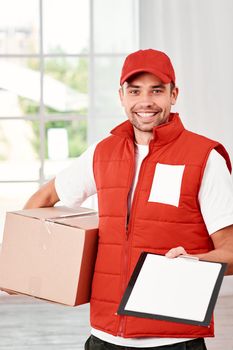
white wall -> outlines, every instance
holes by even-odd
[[[233,162],[233,33],[233,0],[141,0],[139,9],[140,21],[140,48],[155,48],[166,52],[173,62],[177,78],[177,84],[180,89],[179,101],[173,110],[179,112],[187,128],[222,142],[228,150]],[[227,294],[233,293],[233,276],[225,278],[221,294]]]
[[[186,127],[222,142],[227,148],[233,159],[233,118],[232,114],[233,104],[233,0],[140,0],[140,48],[146,48],[150,47],[163,50],[168,53],[173,62],[177,77],[177,84],[181,90],[178,102],[174,110],[179,111]]]

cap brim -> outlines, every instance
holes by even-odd
[[[154,75],[159,78],[162,82],[166,84],[171,82],[172,80],[171,78],[166,75],[162,73],[157,70],[150,69],[146,68],[139,68],[141,69],[137,69],[133,70],[121,78],[120,85],[123,85],[126,80],[127,82],[127,79],[136,74],[139,73],[145,72],[150,73]]]

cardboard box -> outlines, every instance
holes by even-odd
[[[63,207],[31,209],[7,213],[6,217],[2,248],[0,258],[0,287],[6,289],[48,300],[72,306],[83,304],[89,302],[90,297],[91,285],[97,249],[98,225],[98,214],[92,210],[83,208],[76,210]]]

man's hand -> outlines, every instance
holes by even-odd
[[[171,258],[175,258],[181,255],[187,255],[187,253],[183,247],[182,246],[178,246],[180,247],[173,248],[168,251],[165,255],[166,257]]]
[[[55,178],[45,184],[36,192],[30,197],[26,204],[25,203],[24,209],[28,209],[44,207],[51,207],[53,206],[60,200],[56,192],[55,185]]]
[[[10,295],[16,295],[19,294],[15,292],[7,289],[1,288],[0,287],[0,291],[2,291]]]
[[[212,261],[222,262],[228,264],[227,269],[225,275],[233,275],[233,225],[230,225],[212,234],[211,237],[214,247],[214,249],[208,252],[200,254],[192,254],[201,260]],[[183,255],[189,255],[182,246],[180,246],[171,249],[164,255],[169,258],[174,258]]]

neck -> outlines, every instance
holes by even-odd
[[[135,139],[136,143],[140,145],[149,145],[149,143],[153,137],[153,133],[152,131],[144,132],[143,130],[143,132],[139,130],[134,127],[134,131]]]

